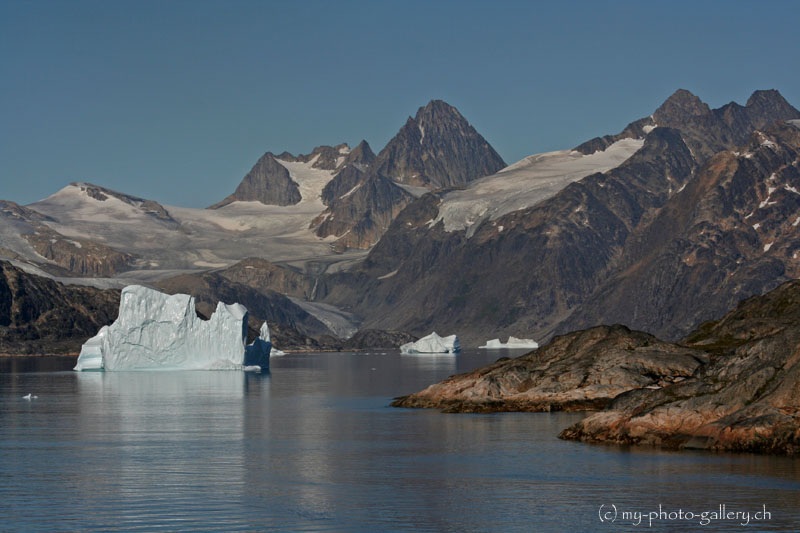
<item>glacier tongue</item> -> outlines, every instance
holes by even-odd
[[[134,285],[122,289],[119,316],[112,325],[102,328],[96,336],[88,340],[82,348],[75,370],[102,369],[107,370],[204,369],[243,368],[246,350],[251,364],[268,368],[268,356],[271,345],[266,322],[261,329],[261,337],[246,348],[247,322],[247,309],[239,304],[228,305],[220,302],[208,322],[196,316],[194,298],[184,294],[167,295],[145,287]]]
[[[452,335],[445,337],[441,337],[435,331],[429,335],[418,340],[419,341],[404,344],[400,347],[401,353],[406,354],[437,353],[456,353],[460,351],[460,344],[456,335]]]

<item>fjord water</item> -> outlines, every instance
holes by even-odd
[[[392,397],[420,389],[451,374],[477,367],[506,353],[468,351],[458,356],[419,356],[390,353],[318,353],[273,358],[269,375],[223,371],[73,373],[73,358],[0,358],[0,530],[125,530],[129,529],[371,531],[395,530],[444,531],[562,531],[648,528],[647,512],[715,512],[724,504],[727,511],[758,512],[765,505],[771,519],[747,525],[748,530],[796,530],[800,521],[800,461],[796,458],[631,449],[559,441],[557,433],[584,415],[563,413],[445,414],[429,410],[394,409],[388,406]],[[740,520],[716,520],[702,527],[700,517],[690,520],[655,519],[655,529],[741,530]],[[638,526],[622,512],[645,512]],[[23,400],[29,392],[39,398]]]

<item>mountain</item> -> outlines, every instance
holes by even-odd
[[[286,167],[279,163],[271,152],[267,152],[260,158],[247,175],[243,179],[234,192],[223,200],[211,206],[210,209],[215,209],[229,204],[235,201],[257,201],[267,205],[293,205],[298,203],[301,199],[300,191],[296,182],[292,180]]]
[[[95,335],[102,326],[109,324],[116,318],[119,304],[119,291],[61,284],[49,279],[29,274],[5,261],[0,261],[0,353],[24,354],[57,353],[77,353],[85,340]]]
[[[618,322],[676,340],[699,323],[724,313],[744,297],[767,292],[786,280],[800,277],[800,238],[797,225],[800,219],[800,129],[783,122],[753,132],[748,142],[734,151],[720,152],[698,171],[694,178],[628,240],[615,274],[593,295],[583,303],[555,331],[562,332],[594,325],[600,316],[606,322]]]
[[[366,318],[363,327],[400,328],[421,336],[433,330],[458,333],[465,345],[485,342],[486,338],[511,335],[545,341],[556,333],[618,319],[626,325],[639,325],[632,315],[636,309],[641,320],[653,320],[647,330],[674,340],[733,301],[768,290],[784,280],[784,268],[773,260],[748,262],[718,304],[711,299],[731,271],[723,267],[716,276],[687,268],[685,282],[664,299],[672,281],[670,274],[635,266],[644,255],[686,257],[679,225],[655,222],[664,208],[678,202],[689,202],[679,210],[721,222],[717,236],[703,245],[706,254],[713,254],[712,244],[729,241],[734,235],[721,217],[735,205],[757,208],[772,194],[762,208],[773,202],[790,217],[793,200],[782,201],[793,193],[791,125],[757,132],[752,127],[797,117],[798,112],[774,91],[757,91],[744,107],[733,103],[713,111],[687,91],[678,91],[650,117],[629,128],[624,137],[611,139],[599,153],[585,147],[577,153],[545,154],[525,159],[520,165],[534,165],[549,158],[568,169],[558,188],[528,198],[521,207],[469,206],[481,198],[465,194],[489,179],[501,183],[502,172],[469,185],[466,191],[440,191],[425,195],[406,206],[357,270],[330,275],[320,282],[318,297]],[[716,213],[692,193],[720,164],[718,160],[741,159]],[[621,164],[574,170],[583,158],[598,157],[634,141],[642,144]],[[637,305],[640,293],[633,289],[616,292],[613,287],[628,269],[653,290],[647,304]],[[771,251],[771,234],[750,234],[751,250]],[[682,296],[696,293],[711,300],[678,309]],[[775,171],[780,188],[762,183]],[[705,154],[720,147],[730,153],[711,158]],[[738,138],[755,145],[737,149]],[[655,120],[673,123],[676,127],[665,127]],[[631,139],[637,127],[642,139]],[[533,171],[529,176],[545,175],[543,171]],[[745,258],[732,255],[734,263]],[[733,112],[742,120],[729,119]]]
[[[131,269],[135,256],[84,238],[69,238],[50,228],[47,224],[56,222],[51,218],[13,202],[0,200],[0,220],[2,224],[0,231],[0,247],[6,252],[2,255],[19,260],[30,259],[35,266],[56,276],[77,277],[110,276]]]
[[[454,107],[440,100],[433,100],[419,109],[414,118],[409,117],[406,123],[378,155],[375,166],[378,173],[400,183],[434,189],[463,185],[477,178],[495,173],[507,165],[489,144]]]
[[[425,190],[464,185],[480,177],[491,174],[505,167],[503,160],[454,107],[438,100],[434,100],[419,109],[414,119],[409,117],[407,122],[377,156],[360,165],[347,166],[336,175],[323,190],[322,196],[327,208],[311,223],[319,237],[336,236],[336,249],[369,248],[377,242],[401,210]]]
[[[580,145],[574,149],[586,154],[603,149],[622,138],[639,138],[658,126],[674,128],[680,130],[685,141],[699,162],[703,162],[716,153],[746,143],[751,132],[757,129],[764,129],[777,120],[788,120],[800,118],[800,112],[789,104],[777,90],[763,90],[755,91],[748,100],[745,106],[732,102],[717,109],[711,109],[695,95],[684,89],[679,89],[668,98],[651,116],[632,122],[619,134],[596,138]]]

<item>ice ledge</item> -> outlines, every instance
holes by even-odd
[[[248,311],[243,305],[218,303],[216,310],[207,321],[196,316],[194,298],[185,294],[167,295],[145,287],[134,285],[122,289],[118,319],[109,326],[105,326],[82,346],[75,370],[94,370],[117,371],[121,370],[224,369],[242,369],[246,366],[257,366],[268,370],[271,344],[268,326],[265,322],[261,328],[260,337],[246,347]]]

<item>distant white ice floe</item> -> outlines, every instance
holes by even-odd
[[[522,339],[510,336],[506,343],[502,343],[499,338],[488,340],[485,345],[478,347],[481,349],[509,349],[518,348],[535,349],[539,347],[538,343],[531,339]]]
[[[38,396],[34,395],[33,395],[30,393],[25,396],[24,396],[21,398],[29,401],[33,399],[38,399]]]
[[[419,341],[404,344],[400,347],[401,353],[405,354],[448,353],[453,354],[460,351],[460,342],[456,335],[452,335],[445,337],[441,337],[435,331],[429,335],[418,340]]]
[[[571,183],[598,172],[605,172],[620,165],[643,146],[644,139],[623,139],[611,145],[605,150],[586,155],[576,151],[566,150],[532,155],[494,174],[471,182],[466,189],[445,194],[439,208],[439,214],[430,225],[444,221],[444,229],[449,232],[467,230],[467,237],[472,236],[479,223],[486,219],[494,220],[506,214],[533,206],[554,195]]]
[[[117,371],[122,370],[168,370],[172,369],[205,370],[241,369],[256,365],[268,370],[271,347],[270,334],[266,322],[262,325],[259,336],[251,345],[246,345],[248,311],[243,305],[218,303],[216,310],[207,322],[196,315],[194,297],[183,294],[167,295],[142,286],[132,285],[122,289],[118,319],[109,326],[105,326],[83,345],[75,369],[76,371],[91,370]]]

